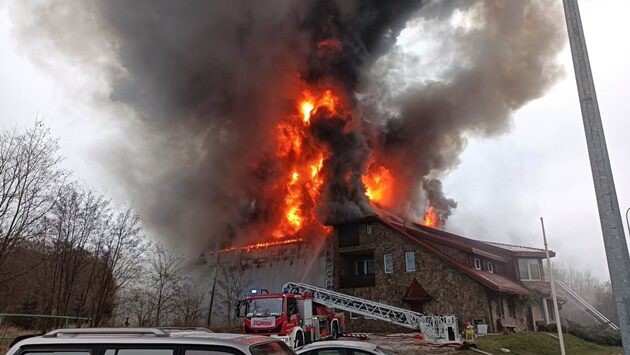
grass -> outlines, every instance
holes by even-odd
[[[482,337],[476,339],[478,349],[494,354],[505,354],[499,349],[504,348],[510,349],[510,354],[528,355],[549,354],[560,354],[559,343],[555,337],[550,336],[550,333],[538,332],[520,332],[504,335],[490,335]],[[585,341],[572,335],[563,333],[566,354],[602,355],[623,354],[623,349],[620,347],[604,346]],[[472,351],[466,351],[459,354],[478,354]]]
[[[5,354],[8,350],[9,345],[13,339],[12,338],[22,335],[31,334],[36,331],[26,331],[18,328],[12,327],[1,327],[0,330],[0,345],[0,354]]]

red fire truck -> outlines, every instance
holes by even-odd
[[[270,293],[265,290],[253,290],[251,295],[237,304],[237,315],[244,318],[243,325],[243,333],[267,335],[282,339],[290,346],[295,348],[321,339],[335,339],[344,332],[344,320],[343,313],[332,312],[323,305],[314,302],[311,292],[297,293],[286,289],[281,293]]]

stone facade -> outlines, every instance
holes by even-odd
[[[497,292],[488,288],[438,255],[412,240],[397,230],[379,221],[375,220],[336,226],[333,246],[334,264],[334,288],[340,292],[428,314],[452,314],[457,316],[461,327],[466,320],[489,325],[489,331],[499,331],[499,324],[510,327],[518,331],[528,329],[528,323],[533,324],[532,317],[539,316],[541,312],[531,312],[533,304],[540,306],[540,301],[526,296]],[[410,331],[390,324],[356,315],[346,314],[347,328],[351,331],[375,332]],[[405,297],[414,277],[430,297],[428,301],[408,301]],[[414,263],[409,272],[405,253],[413,252]],[[386,271],[385,254],[393,261],[390,273]],[[465,262],[467,256],[454,255]],[[528,319],[528,312],[533,314]]]

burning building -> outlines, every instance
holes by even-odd
[[[228,270],[230,279],[243,280],[239,297],[248,291],[266,289],[276,293],[286,282],[300,282],[331,289],[354,296],[427,314],[455,314],[461,322],[468,320],[476,324],[488,324],[488,331],[515,330],[536,330],[538,325],[553,322],[553,305],[551,301],[550,284],[546,278],[542,263],[545,253],[543,249],[470,239],[440,230],[378,210],[378,214],[333,224],[332,238],[318,243],[307,240],[292,240],[280,243],[255,244],[242,248],[232,248],[210,253],[207,260],[212,274],[216,275],[217,270]],[[349,328],[355,331],[405,331],[390,324],[349,313],[345,316]],[[215,310],[220,315],[225,309]]]
[[[75,2],[14,2],[16,32],[29,46],[26,52],[43,61],[54,53],[95,73],[99,88],[96,103],[104,103],[125,121],[115,121],[128,136],[106,153],[105,163],[142,215],[143,222],[152,233],[196,256],[202,250],[224,250],[205,260],[212,264],[240,265],[251,271],[268,262],[267,275],[292,270],[316,284],[322,269],[328,278],[320,282],[342,288],[336,260],[347,260],[333,242],[346,223],[375,217],[381,209],[435,228],[443,226],[457,204],[443,193],[441,178],[455,167],[469,137],[490,137],[509,130],[512,113],[543,94],[563,73],[555,58],[564,43],[560,5],[538,0],[510,2],[499,0],[444,1],[432,0],[345,0],[190,2],[90,0]],[[403,30],[415,32],[416,43],[398,43]],[[439,294],[419,279],[419,284],[436,300]],[[424,246],[408,238],[410,246]],[[407,273],[401,285],[408,287]]]

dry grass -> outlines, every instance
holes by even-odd
[[[520,332],[507,335],[490,335],[475,339],[479,349],[488,352],[495,354],[502,354],[501,348],[511,349],[511,353],[523,355],[548,354],[558,354],[560,353],[558,340],[547,333],[541,332]],[[566,354],[589,355],[608,355],[623,354],[623,349],[620,347],[604,346],[586,341],[569,334],[564,334],[566,350]],[[476,354],[470,350],[469,352],[462,352],[459,354]]]
[[[35,330],[24,330],[19,328],[8,326],[10,327],[0,327],[0,354],[4,354],[8,351],[9,345],[13,339],[18,336],[37,333]]]

